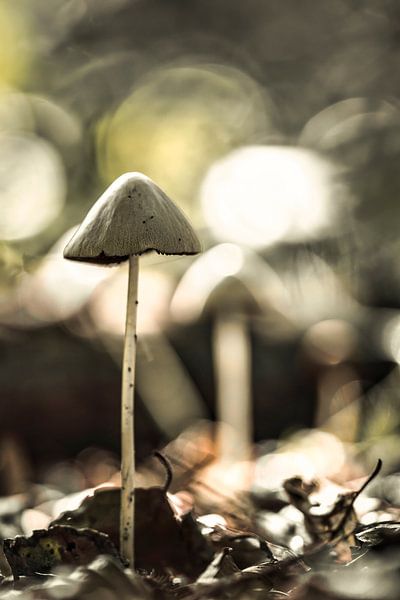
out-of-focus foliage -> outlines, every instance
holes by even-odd
[[[262,306],[244,319],[237,292],[231,292],[234,317],[245,327],[250,351],[251,412],[255,439],[283,439],[299,428],[317,426],[351,444],[356,443],[369,469],[381,454],[389,471],[398,469],[400,250],[399,236],[400,152],[399,7],[396,0],[285,1],[161,0],[36,0],[0,1],[0,240],[0,335],[1,433],[11,445],[1,468],[4,490],[23,490],[33,465],[47,471],[49,458],[69,460],[87,444],[118,450],[118,419],[110,416],[117,402],[126,281],[124,270],[102,271],[91,266],[65,264],[61,256],[65,232],[79,223],[107,183],[123,171],[143,170],[157,181],[191,217],[208,252],[188,271],[192,258],[141,257],[138,376],[140,446],[145,454],[165,436],[172,438],[196,419],[216,415],[216,377],[212,338],[218,313],[202,312],[203,284],[224,277],[242,277],[242,258],[254,256],[252,276]],[[48,421],[59,431],[59,442],[44,434]],[[207,276],[198,274],[196,265],[206,264]],[[17,482],[9,473],[22,473]]]
[[[192,206],[192,212],[197,213],[195,203],[198,186],[205,169],[211,162],[242,142],[269,131],[271,119],[265,94],[253,79],[241,71],[227,66],[202,64],[190,66],[169,67],[149,72],[144,79],[136,82],[134,91],[109,118],[105,119],[99,126],[98,149],[100,172],[105,181],[111,181],[121,173],[132,169],[133,164],[137,170],[146,173],[169,191],[171,195]]]
[[[0,5],[0,38],[2,41],[2,50],[0,56],[0,86],[5,87],[9,85],[25,85],[29,79],[29,70],[33,66],[37,49],[35,45],[29,12],[24,10],[20,3],[10,3],[2,1]]]

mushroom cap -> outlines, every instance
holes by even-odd
[[[260,296],[259,290],[254,288],[251,281],[246,280],[240,273],[235,275],[228,275],[221,280],[211,291],[204,305],[203,313],[214,314],[225,313],[242,313],[249,316],[256,316],[263,313],[263,307]]]
[[[182,212],[162,190],[149,178],[141,173],[131,172],[119,176],[105,191],[90,210],[75,234],[64,249],[64,258],[101,264],[118,263],[128,259],[130,255],[137,255],[153,250],[161,254],[176,255],[190,255],[200,252],[200,243],[192,227]]]
[[[280,315],[287,309],[286,289],[276,272],[259,255],[247,248],[243,248],[236,244],[222,243],[208,250],[195,260],[183,276],[176,289],[171,304],[171,313],[178,322],[191,322],[207,314],[225,312],[244,313],[251,316],[273,312]]]

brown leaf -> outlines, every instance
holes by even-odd
[[[107,535],[90,529],[77,530],[72,527],[58,525],[45,530],[37,530],[30,537],[18,536],[12,539],[4,539],[4,553],[15,577],[23,575],[32,575],[36,573],[51,573],[58,565],[86,565],[101,554],[109,554],[118,559],[116,548]]]
[[[299,477],[293,477],[284,481],[284,488],[287,493],[292,504],[303,513],[307,531],[315,542],[327,543],[335,546],[337,557],[344,562],[351,560],[350,546],[356,546],[356,539],[354,534],[358,521],[353,505],[355,500],[370,482],[374,479],[381,469],[383,461],[379,460],[374,470],[359,490],[340,494],[332,505],[327,506],[322,503],[313,501],[313,495],[320,490],[317,482],[306,483]]]
[[[314,542],[321,542],[339,545],[338,550],[344,559],[351,560],[351,554],[345,551],[349,545],[355,545],[354,531],[357,524],[357,517],[353,508],[353,504],[358,492],[352,492],[339,495],[333,505],[325,505],[312,501],[312,496],[318,489],[318,484],[314,482],[306,483],[299,477],[294,477],[284,481],[284,488],[287,493],[292,504],[303,513],[306,528]],[[343,538],[348,539],[343,548],[342,542]]]
[[[161,573],[168,569],[194,577],[204,569],[212,555],[211,551],[193,519],[186,515],[182,520],[177,517],[169,502],[164,489],[159,487],[139,488],[135,489],[135,524],[136,568]],[[66,512],[53,523],[71,525],[77,528],[90,528],[106,533],[119,549],[119,530],[120,488],[115,488],[97,490],[94,495],[86,498],[77,511]]]
[[[56,598],[60,600],[128,600],[139,598],[143,600],[151,600],[155,598],[151,589],[140,575],[129,570],[124,570],[119,561],[108,555],[102,555],[88,565],[69,569],[65,568],[59,573],[50,577],[24,577],[13,583],[8,581],[0,586],[0,598],[8,597],[8,593],[17,600],[52,600]]]
[[[226,548],[217,554],[202,574],[197,578],[196,583],[201,584],[209,583],[215,580],[230,576],[235,573],[239,573],[240,570],[230,555],[230,550]]]

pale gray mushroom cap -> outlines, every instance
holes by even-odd
[[[201,249],[199,241],[192,227],[182,212],[172,201],[151,179],[140,173],[133,172],[121,175],[109,186],[89,211],[86,217],[64,250],[64,257],[68,259],[103,264],[117,263],[128,259],[130,255],[139,255],[152,250],[161,254],[176,255],[189,255],[198,253]]]
[[[243,248],[236,244],[222,243],[208,250],[195,260],[183,276],[176,289],[171,304],[171,311],[174,318],[181,322],[189,322],[197,320],[202,316],[215,310],[220,311],[249,312],[250,314],[265,313],[273,311],[278,314],[286,313],[288,309],[287,304],[286,289],[276,272],[259,256],[253,251],[247,248]]]

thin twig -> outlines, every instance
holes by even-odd
[[[353,509],[354,503],[359,496],[371,482],[379,473],[382,467],[383,463],[381,459],[378,459],[377,463],[374,469],[367,479],[362,485],[359,490],[355,492],[351,502],[344,512],[343,516],[336,528],[332,530],[330,537],[330,543],[332,543],[338,533],[344,529],[347,520],[350,514]],[[342,539],[346,539],[346,537],[349,537],[353,534],[346,534],[346,536]],[[343,538],[339,537],[338,541],[334,543],[336,544]],[[354,528],[354,532],[356,528]]]
[[[173,478],[173,472],[170,460],[164,455],[160,452],[156,451],[152,454],[160,461],[166,472],[166,478],[164,483],[163,490],[166,494],[167,493],[171,485]]]

